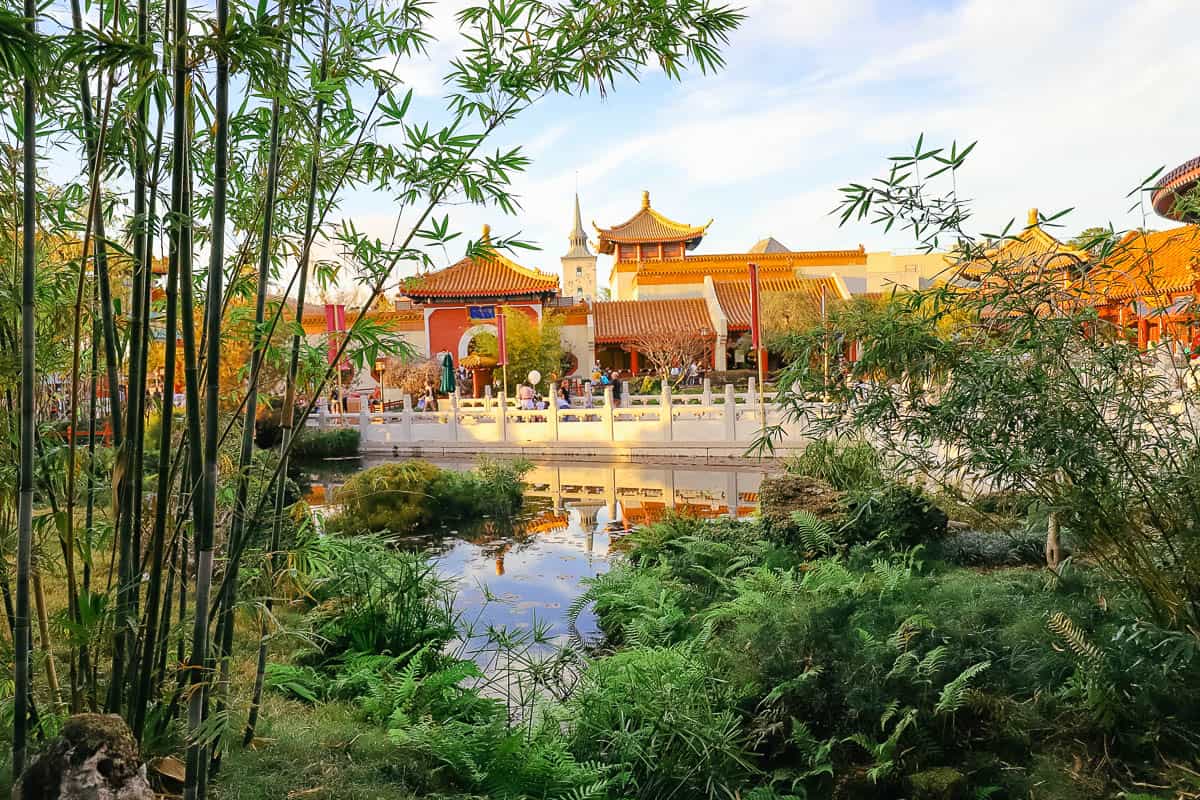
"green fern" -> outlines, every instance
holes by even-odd
[[[893,702],[885,712],[880,725],[886,729],[886,723],[893,719],[898,720],[890,735],[881,742],[876,742],[861,732],[848,737],[844,741],[856,744],[870,754],[873,760],[873,765],[867,772],[868,777],[874,784],[889,776],[899,766],[898,762],[901,756],[900,744],[906,731],[915,724],[918,714],[917,709],[909,707],[900,713],[897,703]]]
[[[935,714],[952,714],[958,711],[965,703],[970,681],[991,666],[991,661],[983,661],[968,667],[943,687],[939,700],[935,708]]]
[[[806,551],[816,555],[827,555],[832,554],[836,546],[833,538],[831,526],[810,511],[802,509],[792,512],[791,517],[792,522],[795,527],[798,538]]]
[[[928,652],[916,667],[916,675],[920,678],[930,679],[937,675],[943,668],[948,657],[949,651],[947,647],[943,645],[939,645]]]
[[[903,621],[894,633],[890,635],[887,641],[890,646],[897,650],[904,651],[908,649],[913,641],[922,633],[934,630],[934,625],[927,615],[923,613],[918,613],[910,616]]]

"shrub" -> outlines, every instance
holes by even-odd
[[[828,483],[835,489],[844,492],[867,490],[883,485],[885,480],[881,467],[881,455],[866,441],[843,442],[832,439],[816,439],[809,443],[801,454],[790,460],[787,465],[788,472],[820,479]]]
[[[528,462],[482,459],[473,471],[444,470],[422,460],[388,463],[359,472],[348,480],[336,495],[343,510],[328,522],[333,529],[349,532],[388,532],[406,534],[421,531],[437,525],[462,520],[511,517],[521,506],[523,498],[523,476],[529,468]]]
[[[685,645],[666,647],[638,647],[592,662],[566,709],[571,751],[579,758],[593,759],[616,769],[618,796],[648,798],[675,796],[693,798],[731,798],[754,771],[745,748],[745,736],[734,708],[738,700],[703,658],[703,639],[693,639]]]
[[[611,768],[593,761],[576,759],[560,729],[551,722],[510,728],[503,719],[497,718],[485,723],[475,724],[457,721],[441,724],[425,720],[410,727],[395,727],[389,733],[397,752],[396,772],[411,788],[423,794],[462,793],[502,800],[524,800],[529,797],[544,800],[601,800],[609,796]]]
[[[962,566],[989,567],[1029,565],[1036,566],[1045,563],[1044,549],[1045,539],[1044,534],[1020,532],[998,532],[964,531],[951,534],[944,538],[936,552],[942,558],[948,562]]]
[[[300,589],[316,605],[306,619],[318,642],[317,651],[307,661],[325,667],[351,653],[398,656],[407,655],[432,642],[445,642],[453,636],[452,597],[447,584],[436,576],[433,566],[420,554],[398,551],[379,538],[369,536],[347,537],[329,535],[311,536],[297,546],[294,563],[310,577]]]
[[[767,477],[762,482],[759,493],[760,513],[765,535],[773,541],[785,546],[797,545],[796,532],[792,517],[794,512],[801,511],[809,513],[836,526],[841,526],[845,512],[845,494],[822,479],[788,472]]]
[[[290,452],[297,458],[317,459],[353,457],[358,455],[361,435],[357,428],[344,427],[335,429],[324,429],[304,428],[299,432]]]
[[[926,495],[919,489],[901,483],[888,483],[872,491],[854,493],[848,500],[849,510],[848,519],[840,533],[841,539],[852,544],[881,544],[896,551],[906,550],[917,545],[941,539],[947,531],[948,516]]]

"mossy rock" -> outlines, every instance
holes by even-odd
[[[61,733],[21,776],[18,790],[13,796],[23,800],[153,800],[154,794],[146,780],[139,755],[138,745],[126,723],[118,715],[80,714],[71,717],[65,722]]]
[[[789,524],[793,512],[802,510],[807,511],[832,524],[840,523],[844,512],[843,502],[844,494],[823,480],[809,476],[784,473],[765,478],[761,484],[759,496],[761,518],[768,527]]]
[[[913,800],[964,800],[967,792],[967,782],[965,776],[957,770],[949,767],[939,767],[912,774],[907,779]]]

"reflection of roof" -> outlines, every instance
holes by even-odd
[[[544,533],[559,530],[566,529],[569,524],[569,516],[566,514],[555,514],[551,512],[547,512],[540,515],[522,526],[525,533],[530,534]]]
[[[596,342],[622,342],[638,336],[664,331],[675,331],[680,330],[695,331],[699,337],[702,330],[711,330],[712,326],[705,301],[700,298],[656,299],[625,301],[597,301],[593,306]]]
[[[1113,253],[1089,273],[1086,281],[1094,292],[1109,300],[1162,296],[1181,291],[1190,291],[1200,279],[1200,227],[1189,225],[1163,231],[1144,232],[1130,231],[1116,246]]]
[[[819,313],[822,291],[828,303],[844,299],[837,282],[831,277],[807,277],[760,281],[760,294],[777,293],[787,293],[797,295],[797,301],[809,306],[815,312]],[[748,282],[723,281],[714,283],[717,299],[726,316],[730,330],[749,330],[751,321],[751,310],[749,286]]]
[[[489,298],[556,294],[558,290],[558,277],[519,265],[492,249],[489,256],[478,258],[465,258],[447,268],[407,279],[401,286],[401,293],[414,299]],[[488,229],[485,225],[483,242],[485,249],[490,245]]]
[[[694,226],[673,221],[656,211],[650,206],[649,193],[644,191],[642,206],[636,214],[625,222],[610,228],[602,228],[595,226],[600,238],[598,250],[603,253],[610,254],[614,251],[613,243],[634,243],[687,242],[689,249],[695,247],[711,224],[711,220],[703,226]]]

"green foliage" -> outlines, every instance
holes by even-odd
[[[517,309],[507,308],[504,312],[506,316],[506,336],[509,386],[505,388],[510,397],[515,396],[516,387],[526,379],[530,371],[537,370],[542,376],[541,388],[545,390],[553,376],[563,375],[562,317],[552,313],[543,315],[539,323]],[[499,377],[499,370],[494,374]]]
[[[842,492],[869,490],[885,483],[880,453],[867,442],[862,440],[842,442],[834,439],[813,439],[801,453],[788,461],[787,468],[789,472],[821,479]]]
[[[299,432],[292,447],[291,456],[298,459],[314,459],[341,458],[358,456],[361,434],[357,428],[349,427],[325,430],[306,427]]]
[[[611,769],[593,761],[581,761],[572,753],[560,731],[553,722],[510,728],[501,718],[477,724],[455,721],[444,724],[422,722],[412,726],[392,728],[390,737],[396,749],[397,769],[410,785],[423,793],[460,792],[504,800],[521,800],[534,797],[549,800],[599,800],[610,797]]]
[[[653,669],[668,662],[675,679],[703,684],[692,691],[738,712],[738,732],[724,743],[740,747],[741,757],[698,768],[722,775],[711,782],[746,793],[761,772],[770,774],[778,791],[802,795],[843,797],[835,789],[861,774],[879,797],[904,797],[908,787],[955,775],[953,789],[983,796],[1025,796],[1049,775],[1069,785],[1072,753],[1059,753],[1057,742],[1064,735],[1148,778],[1157,752],[1192,758],[1200,749],[1192,729],[1200,720],[1200,693],[1183,677],[1200,665],[1200,648],[1193,637],[1140,622],[1141,604],[1105,583],[1101,573],[1071,565],[1052,581],[1023,568],[981,573],[963,569],[924,571],[918,551],[901,554],[843,546],[827,557],[825,537],[810,532],[807,562],[763,563],[779,552],[761,543],[697,568],[704,523],[675,519],[637,532],[628,564],[594,581],[580,604],[591,604],[610,641],[623,649],[588,666],[583,686],[595,675],[627,704],[612,710],[594,690],[579,696],[608,722],[591,724],[588,735],[633,757],[641,756],[639,737],[630,731],[609,745],[603,724],[629,731],[645,685],[671,697],[671,688],[658,685]],[[705,720],[706,736],[720,730],[719,716],[691,710],[690,721]],[[763,534],[758,526],[741,522],[742,534],[721,536],[726,542]],[[802,526],[826,530],[821,521],[803,517]],[[633,663],[620,682],[616,670]],[[1057,773],[1045,761],[1058,759]]]
[[[1186,410],[1198,401],[1193,363],[1161,347],[1146,353],[1132,342],[1124,324],[1092,303],[1091,274],[1075,255],[1013,244],[1025,231],[1012,222],[984,236],[954,181],[970,148],[929,146],[922,137],[912,150],[892,157],[884,177],[845,186],[840,211],[843,221],[870,219],[888,229],[908,231],[925,250],[950,249],[954,260],[947,283],[900,295],[873,309],[834,310],[826,324],[793,337],[792,362],[780,377],[780,398],[792,419],[809,421],[824,436],[868,437],[892,464],[922,476],[922,483],[952,493],[973,485],[1037,500],[1074,537],[1078,552],[1097,559],[1142,594],[1156,622],[1182,630],[1200,629],[1200,549],[1195,546],[1200,504],[1200,424]],[[824,378],[812,361],[832,334],[860,342],[857,360],[844,364],[831,394],[839,413],[827,413],[807,402]],[[1083,243],[1118,273],[1153,256],[1146,238],[1107,231]],[[1031,221],[1032,225],[1060,225],[1066,210]]]
[[[703,639],[694,639],[685,645],[633,647],[592,663],[568,706],[571,749],[614,767],[617,786],[626,797],[653,798],[679,793],[686,797],[732,798],[736,788],[753,772],[739,718],[733,709],[738,699],[703,656]]]
[[[872,491],[855,493],[849,498],[850,516],[840,532],[841,539],[852,544],[879,543],[895,551],[901,551],[928,542],[938,540],[946,534],[948,517],[933,501],[917,488],[898,483],[886,483]]]
[[[405,534],[424,531],[436,526],[461,520],[475,520],[487,518],[508,519],[520,508],[523,497],[523,477],[529,466],[527,462],[481,459],[477,467],[469,471],[442,469],[422,460],[388,463],[364,470],[351,477],[338,492],[337,499],[342,505],[341,512],[329,521],[329,528],[346,532],[388,532]]]
[[[446,642],[454,635],[451,611],[451,599],[447,587],[436,575],[432,566],[421,555],[394,550],[377,538],[361,536],[352,539],[326,535],[322,539],[331,552],[327,576],[311,585],[310,595],[317,604],[308,617],[318,645],[312,660],[323,666],[350,653],[402,656],[433,642]]]

